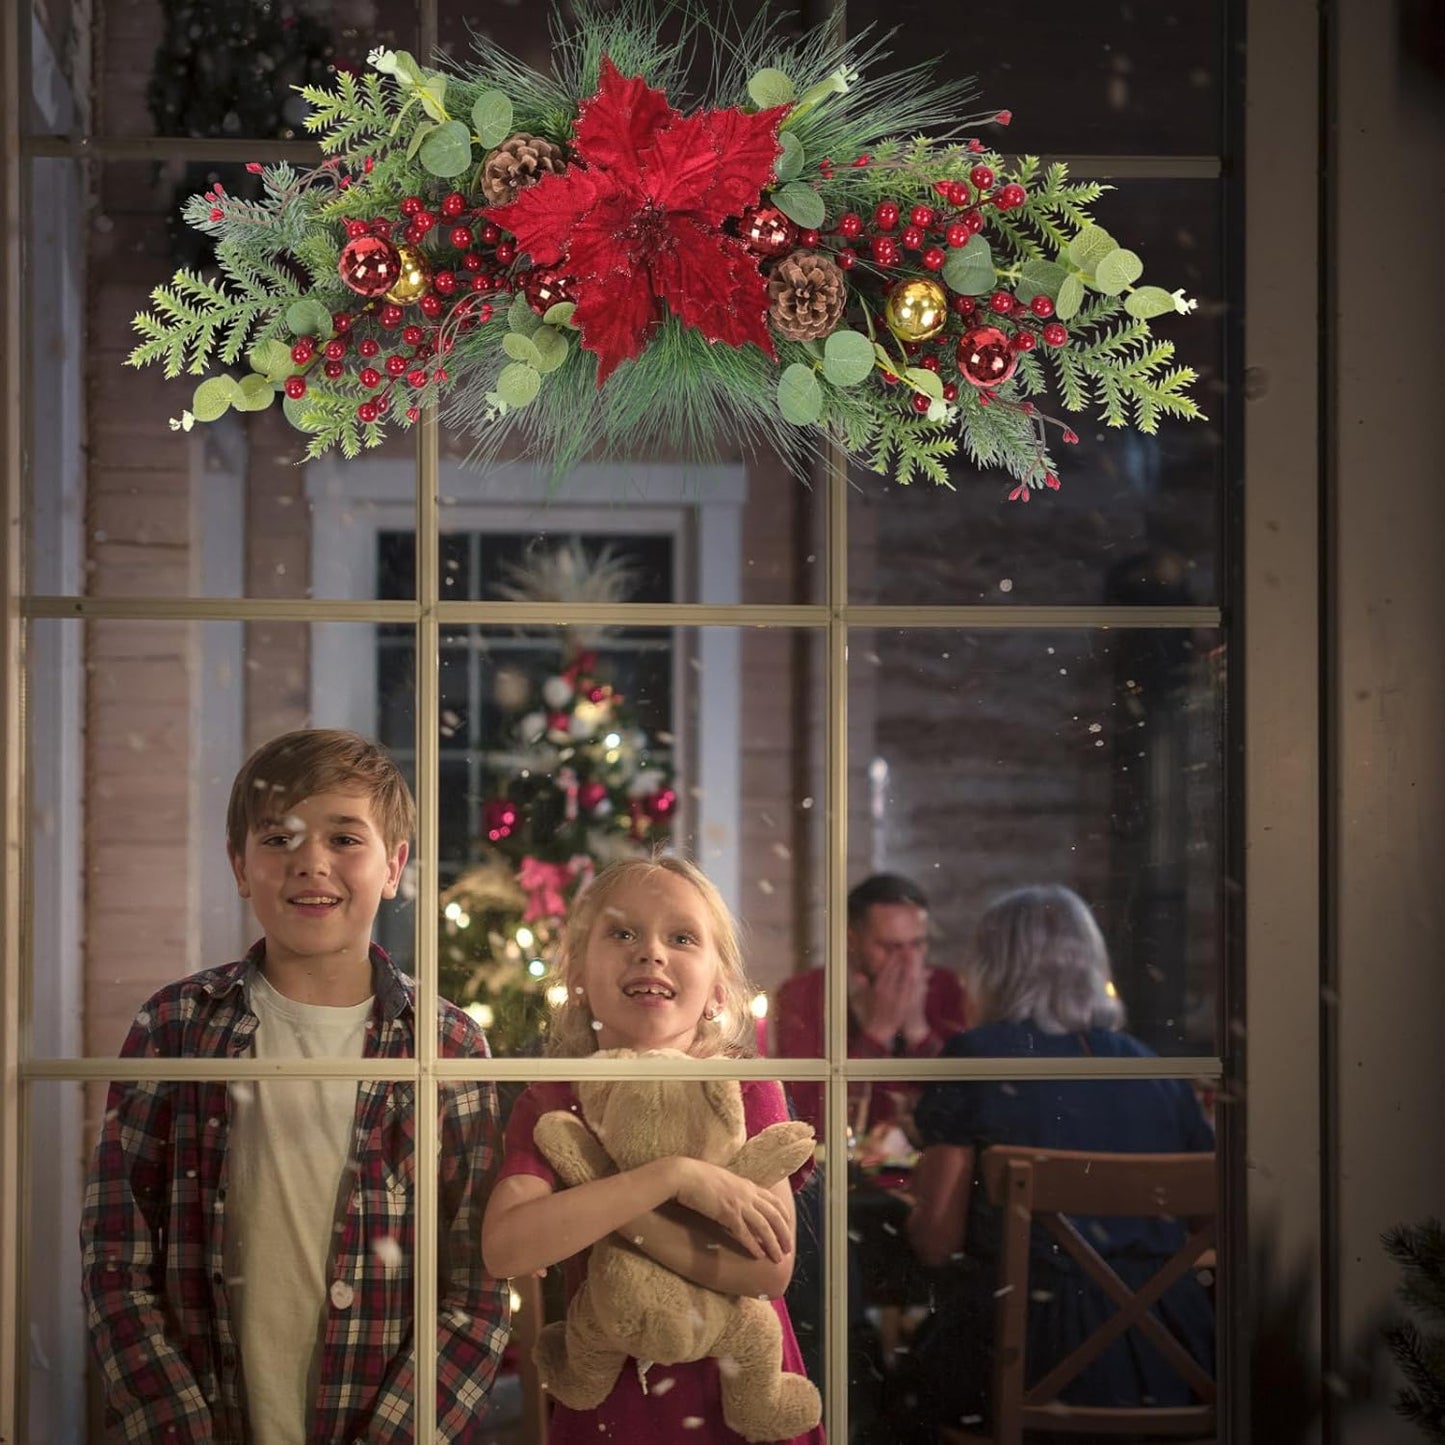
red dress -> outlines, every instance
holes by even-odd
[[[648,1373],[645,1395],[635,1366],[624,1367],[610,1396],[596,1411],[576,1412],[554,1401],[548,1431],[549,1445],[598,1445],[598,1441],[682,1441],[689,1445],[742,1445],[743,1438],[723,1424],[717,1361],[708,1358],[674,1366],[654,1365]],[[536,1120],[548,1110],[575,1107],[575,1098],[570,1083],[549,1082],[530,1085],[514,1106],[506,1131],[504,1161],[499,1178],[517,1174],[535,1175],[557,1189],[557,1176],[533,1143]],[[774,1080],[746,1080],[741,1083],[748,1137],[789,1117],[782,1089]],[[772,1300],[783,1331],[783,1370],[802,1375],[805,1371],[784,1301]],[[585,1276],[586,1254],[567,1261],[567,1289],[569,1300]],[[821,1425],[788,1445],[823,1445],[825,1435]],[[805,1183],[812,1167],[810,1162],[791,1178],[795,1191]]]

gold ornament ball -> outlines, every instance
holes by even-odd
[[[907,342],[922,342],[940,334],[948,318],[948,301],[946,289],[940,282],[926,278],[916,278],[899,284],[889,293],[885,306],[885,318],[890,329],[900,340]]]
[[[430,280],[430,265],[418,249],[408,245],[398,245],[397,249],[401,264],[401,271],[397,280],[385,294],[386,300],[399,305],[404,305],[418,301],[428,288]]]

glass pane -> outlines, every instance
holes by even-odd
[[[982,115],[1008,107],[1015,117],[1007,130],[988,125],[980,137],[994,148],[1052,156],[1146,153],[1166,155],[1214,154],[1221,150],[1223,7],[1217,4],[1143,5],[1117,0],[1081,8],[1060,7],[1049,0],[1023,0],[1007,7],[941,7],[922,0],[848,0],[848,33],[856,35],[872,24],[887,36],[892,66],[941,60],[941,73],[977,77]]]
[[[124,363],[137,339],[130,319],[151,308],[150,293],[180,266],[208,267],[204,236],[167,230],[172,183],[201,190],[214,170],[201,161],[188,176],[143,162],[111,162],[97,168],[98,197],[88,229],[89,294],[81,286],[81,258],[67,232],[79,228],[81,188],[69,162],[36,161],[31,182],[48,203],[33,208],[36,279],[57,306],[34,315],[36,368],[31,389],[36,445],[31,485],[35,498],[29,539],[36,591],[68,591],[108,597],[136,595],[371,598],[378,595],[375,536],[383,528],[415,528],[415,438],[395,430],[382,446],[349,463],[334,454],[303,465],[305,437],[288,425],[278,405],[176,430],[202,377],[184,374],[168,382],[160,362],[135,370]],[[75,333],[84,334],[82,298],[89,309],[91,350],[54,356],[53,332],[73,320]],[[358,329],[350,341],[347,365],[357,364]]]
[[[939,1080],[918,1086],[912,1113],[861,1135],[850,1162],[850,1410],[867,1441],[896,1445],[934,1439],[939,1426],[987,1431],[994,1414],[997,1322],[1004,1310],[1022,1309],[1025,1383],[1031,1390],[1114,1314],[1116,1307],[1073,1253],[1092,1252],[1132,1292],[1140,1289],[1183,1248],[1190,1266],[1151,1313],[1185,1352],[1182,1360],[1136,1327],[1085,1370],[1041,1397],[1065,1429],[1069,1406],[1200,1407],[1213,1389],[1218,1248],[1212,1221],[1217,1205],[1211,1091],[1182,1080]],[[997,1145],[1018,1149],[1013,1168],[1032,1179],[1032,1225],[1010,1240],[1010,1224],[1027,1216],[1022,1194],[1009,1192],[1003,1154],[988,1152]],[[1083,1161],[1050,1161],[1048,1150],[1081,1151]]]
[[[307,108],[292,86],[329,83],[334,69],[364,71],[367,54],[375,47],[416,49],[417,22],[413,0],[320,0],[304,5],[261,4],[251,0],[171,0],[160,6],[138,6],[119,0],[105,0],[97,31],[104,44],[95,61],[103,103],[99,107],[105,135],[251,139],[262,141],[307,138],[302,124]]]
[[[1004,504],[1014,481],[1001,471],[982,473],[962,460],[952,466],[953,489],[894,485],[855,467],[849,505],[849,594],[852,601],[924,605],[973,604],[1209,605],[1220,602],[1225,461],[1222,443],[1232,406],[1219,384],[1223,373],[1221,195],[1215,183],[1129,180],[1096,207],[1097,218],[1144,256],[1148,274],[1200,301],[1197,312],[1154,322],[1155,334],[1176,346],[1176,359],[1201,373],[1192,391],[1209,420],[1161,422],[1157,436],[1107,428],[1087,412],[1062,415],[1081,437],[1077,445],[1061,445],[1057,426],[1047,433],[1062,489],[1032,493],[1031,505]],[[946,369],[952,364],[957,332],[950,332],[940,357]]]
[[[553,964],[562,924],[581,886],[611,860],[666,847],[696,859],[741,922],[755,1041],[766,1050],[768,997],[783,980],[817,955],[821,934],[823,696],[818,635],[779,630],[714,628],[504,629],[458,626],[444,629],[441,652],[440,990],[481,1018],[498,1055],[533,1052],[556,1002],[566,994]],[[409,636],[380,636],[402,674],[414,667]],[[382,741],[405,758],[411,734],[383,732]]]
[[[29,864],[34,1049],[39,1056],[116,1053],[137,1008],[155,989],[182,976],[239,958],[261,933],[226,860],[226,811],[233,777],[252,750],[283,732],[305,726],[350,727],[374,736],[383,713],[394,726],[411,727],[412,695],[385,693],[376,670],[377,629],[367,624],[39,621],[31,622],[28,641],[28,730],[32,793]],[[381,903],[377,931],[410,931],[412,914],[403,877],[401,897]]]
[[[475,565],[482,569],[464,584],[461,558],[444,563],[443,599],[507,598],[519,584],[508,568],[529,565],[525,597],[535,601],[666,601],[787,605],[822,601],[824,587],[825,488],[801,481],[778,456],[762,452],[749,459],[690,464],[625,460],[582,464],[559,479],[543,464],[517,462],[482,467],[468,462],[469,438],[444,431],[439,521],[444,537],[474,534],[516,537],[501,553],[478,552]],[[533,564],[563,548],[581,545],[588,555],[586,570],[555,568],[548,572]],[[597,559],[610,553],[629,564],[622,574],[596,568]]]
[[[96,1354],[124,1372],[123,1358],[153,1328],[142,1312],[154,1308],[165,1346],[184,1352],[198,1387],[213,1406],[218,1430],[228,1418],[217,1400],[239,1400],[247,1378],[273,1386],[245,1397],[254,1439],[299,1432],[305,1417],[308,1370],[316,1366],[315,1394],[350,1419],[410,1412],[409,1386],[383,1399],[380,1385],[412,1338],[416,1202],[411,1083],[276,1079],[253,1082],[39,1083],[27,1086],[30,1137],[46,1145],[32,1148],[29,1173],[27,1330],[28,1442],[103,1442],[115,1438],[104,1426],[106,1385]],[[148,1146],[159,1161],[153,1199],[131,1188]],[[218,1010],[201,1010],[187,1027],[195,1040],[220,1019]],[[496,1318],[497,1285],[469,1293]],[[103,1207],[85,1210],[87,1186],[105,1190]],[[153,1231],[166,1239],[159,1264],[152,1270]],[[216,1321],[229,1320],[234,1344],[222,1344]],[[91,1338],[87,1323],[87,1297],[101,1322]],[[268,1022],[264,1015],[256,1031],[258,1051]],[[235,1413],[228,1437],[243,1438]],[[273,1227],[284,1214],[293,1229]]]
[[[977,932],[985,908],[1002,894],[1031,885],[1066,885],[1092,910],[1112,964],[1113,984],[1134,1033],[1160,1053],[1215,1051],[1223,939],[1223,774],[1224,660],[1219,635],[1205,630],[1116,630],[1104,631],[963,632],[950,630],[855,632],[849,646],[851,880],[886,872],[913,881],[930,901],[927,917],[932,963],[968,979],[980,962]],[[1070,912],[1069,936],[1088,928]],[[857,971],[871,975],[882,965],[864,960]],[[900,949],[907,938],[883,940]]]

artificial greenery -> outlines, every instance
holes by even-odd
[[[1400,1225],[1384,1233],[1384,1249],[1403,1271],[1399,1293],[1402,1301],[1427,1323],[1423,1330],[1410,1318],[1400,1319],[1385,1329],[1386,1342],[1407,1382],[1396,1398],[1396,1409],[1434,1442],[1445,1442],[1445,1226],[1435,1217],[1416,1225]]]
[[[1179,292],[1141,284],[1143,263],[1089,216],[1105,187],[1028,156],[1011,165],[967,133],[998,117],[959,122],[972,83],[937,79],[926,66],[889,71],[883,42],[786,35],[764,17],[739,33],[721,32],[695,8],[672,4],[682,34],[664,39],[648,0],[624,0],[613,9],[580,7],[573,25],[557,27],[551,75],[484,41],[468,62],[429,69],[403,52],[373,51],[370,74],[299,87],[328,160],[313,172],[257,165],[263,194],[252,202],[215,189],[186,203],[185,222],[216,242],[217,281],[184,269],[154,293],[131,364],[162,363],[168,376],[249,362],[251,375],[209,377],[175,427],[269,405],[291,380],[286,418],[308,437],[308,457],[338,446],[347,457],[381,441],[386,426],[410,426],[433,401],[486,459],[513,433],[560,471],[594,452],[710,451],[721,437],[796,453],[835,443],[879,473],[948,484],[955,454],[1015,477],[1014,497],[1057,481],[1047,428],[1077,440],[1040,402],[1152,434],[1164,417],[1198,418],[1191,368],[1175,363],[1173,343],[1152,336],[1150,320],[1194,306]],[[727,344],[662,307],[645,345],[597,385],[599,350],[574,299],[536,310],[528,301],[529,257],[486,257],[499,290],[480,296],[462,286],[426,325],[425,362],[376,391],[351,370],[325,377],[319,359],[341,313],[353,321],[350,338],[396,342],[336,272],[350,223],[395,220],[407,196],[436,212],[447,195],[463,200],[468,225],[509,216],[477,195],[481,163],[514,132],[572,146],[581,109],[614,68],[664,91],[679,111],[699,52],[712,58],[710,85],[697,113],[778,111],[776,162],[760,179],[760,200],[778,209],[826,255],[848,244],[836,229],[845,212],[870,218],[879,203],[954,205],[977,229],[930,271],[914,249],[881,263],[861,243],[847,275],[848,305],[833,335],[802,343],[772,334],[773,357],[755,343]],[[1039,334],[1027,302],[1046,297],[1068,341],[1016,351],[1012,373],[996,385],[973,383],[950,370],[958,337],[982,323]],[[940,340],[899,338],[886,312],[888,283],[932,276],[977,307],[972,319],[953,310]],[[414,240],[432,267],[467,280],[443,223]],[[983,165],[996,175],[967,205],[938,198]],[[989,312],[990,298],[1004,291],[1019,298],[1012,321]],[[292,344],[310,337],[316,356],[296,362]],[[719,230],[719,246],[733,248],[734,217]]]

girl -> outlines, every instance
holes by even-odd
[[[567,1260],[568,1298],[582,1281],[586,1249],[610,1232],[619,1230],[667,1268],[721,1293],[768,1295],[781,1318],[784,1371],[803,1373],[801,1359],[782,1298],[791,1276],[794,1256],[794,1210],[789,1180],[767,1190],[700,1159],[672,1157],[569,1189],[557,1190],[557,1178],[532,1141],[539,1115],[575,1104],[570,1083],[533,1084],[518,1100],[507,1127],[503,1167],[485,1212],[482,1243],[486,1266],[498,1277],[516,1277]],[[701,1058],[750,1056],[749,993],[734,923],[718,891],[693,864],[675,857],[622,860],[603,870],[576,903],[563,936],[558,964],[569,996],[555,1017],[549,1046],[556,1055],[582,1056],[601,1048],[680,1049]],[[610,1397],[596,1411],[578,1412],[554,1403],[549,1445],[636,1438],[686,1439],[690,1445],[722,1445],[742,1439],[722,1423],[717,1361],[706,1359],[676,1366],[624,1369]],[[748,1080],[742,1086],[749,1135],[788,1117],[782,1088],[774,1081]],[[821,1427],[797,1442],[821,1445]],[[806,1169],[790,1182],[800,1188]]]

